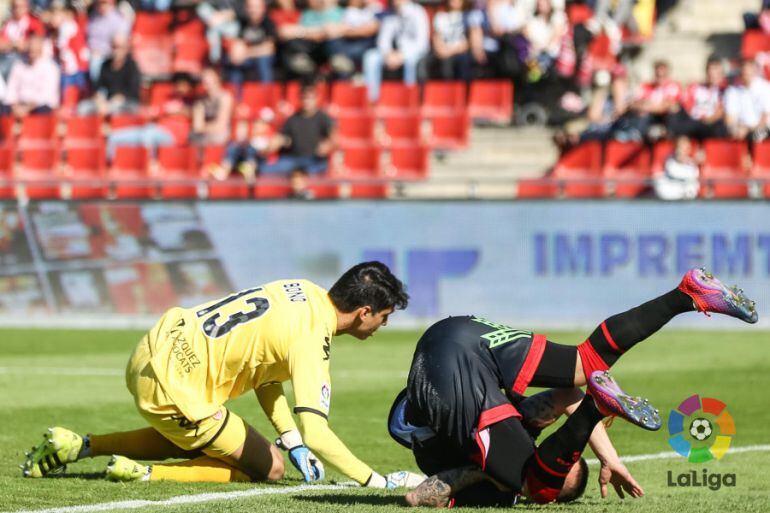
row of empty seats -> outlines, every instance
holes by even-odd
[[[14,165],[13,149],[0,147],[0,199],[89,199],[100,198],[133,199],[223,198],[278,197],[287,195],[290,190],[288,180],[283,178],[259,178],[254,185],[237,176],[223,180],[213,179],[206,171],[209,165],[220,163],[224,155],[225,146],[181,146],[158,148],[157,159],[152,159],[145,148],[119,147],[110,166],[106,165],[102,148],[74,147],[63,150],[51,147],[30,149],[21,152],[21,163]],[[363,147],[349,149],[330,158],[330,169],[324,177],[310,182],[315,197],[336,197],[341,194],[348,197],[382,198],[387,196],[391,182],[422,180],[427,176],[429,150],[421,146],[395,146],[384,152],[380,147]]]
[[[604,145],[600,142],[586,142],[565,152],[547,178],[521,181],[518,185],[518,197],[558,197],[586,198],[607,196],[625,198],[638,196],[648,190],[652,177],[662,172],[664,162],[673,153],[673,141],[663,141],[651,146],[638,142],[609,141]],[[700,168],[701,198],[747,198],[752,184],[757,184],[757,191],[766,198],[770,198],[770,140],[755,144],[751,150],[745,141],[715,139],[702,142],[703,162]]]

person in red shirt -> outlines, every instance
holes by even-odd
[[[639,123],[642,133],[649,138],[657,139],[664,135],[669,115],[678,112],[682,96],[682,88],[679,83],[670,78],[670,66],[667,61],[659,60],[654,63],[654,80],[641,85],[635,101],[633,102],[632,107],[639,117]]]
[[[55,56],[61,68],[62,82],[62,93],[70,86],[76,86],[80,92],[80,97],[85,97],[88,88],[89,50],[87,46],[85,33],[82,26],[78,23],[76,10],[72,5],[68,5],[62,0],[54,0],[49,9],[48,24],[54,45]]]
[[[28,38],[32,35],[45,35],[45,28],[42,22],[31,14],[28,0],[13,0],[11,6],[11,15],[0,27],[0,73],[3,77],[7,78],[14,63],[22,58],[25,51]]]
[[[706,63],[706,78],[704,82],[691,84],[684,92],[682,100],[681,109],[675,114],[669,117],[668,124],[668,132],[674,136],[684,136],[699,139],[728,137],[728,133],[724,118],[724,94],[727,84],[722,63],[718,58],[712,57]]]

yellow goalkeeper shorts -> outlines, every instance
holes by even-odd
[[[149,338],[145,336],[140,342],[131,357],[126,370],[126,383],[135,400],[136,407],[149,424],[174,444],[186,451],[200,450],[213,457],[226,456],[232,454],[245,443],[247,426],[239,416],[222,406],[212,415],[194,422],[184,416],[165,392],[156,377],[150,361]]]

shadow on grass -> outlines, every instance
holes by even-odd
[[[363,504],[377,506],[407,506],[403,496],[388,496],[370,495],[350,494],[348,495],[339,493],[333,494],[326,493],[318,495],[295,495],[291,497],[296,500],[317,503],[322,503],[327,504],[332,503],[342,505],[350,506]]]
[[[102,470],[102,472],[68,472],[59,474],[49,475],[45,477],[48,479],[75,479],[98,480],[105,480],[105,474]]]

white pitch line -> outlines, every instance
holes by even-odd
[[[337,484],[335,485],[303,485],[287,487],[259,488],[237,491],[174,496],[163,500],[131,500],[73,506],[11,512],[5,513],[85,513],[123,509],[136,509],[148,507],[167,506],[173,506],[185,504],[195,504],[214,501],[224,501],[266,495],[283,495],[309,491],[323,491],[345,489],[351,485]]]
[[[124,370],[108,368],[74,367],[27,367],[22,366],[18,367],[0,367],[0,375],[43,375],[54,376],[58,375],[62,376],[92,376],[96,377],[103,376],[121,376],[125,374]]]
[[[120,501],[34,510],[25,510],[5,513],[86,513],[119,509],[136,509],[148,507],[169,506],[184,504],[194,504],[215,501],[231,500],[266,495],[284,495],[307,491],[323,491],[343,489],[353,487],[354,483],[344,483],[333,485],[302,485],[290,487],[260,488],[238,491],[175,496],[167,499],[154,501],[150,500],[138,500]],[[674,452],[661,452],[657,453],[636,455],[621,457],[622,461],[628,463],[642,461],[664,459],[670,459],[681,456]],[[770,451],[770,445],[753,445],[749,446],[735,447],[729,450],[729,454],[756,452],[765,452]],[[598,460],[589,458],[588,464],[597,464]]]
[[[624,456],[620,458],[624,463],[628,463],[641,461],[665,459],[681,458],[681,455],[675,452],[660,452],[658,453]],[[770,445],[751,445],[749,446],[735,447],[728,450],[727,454],[754,452],[763,452],[770,451]],[[597,464],[600,462],[596,459],[587,459],[587,464]]]

